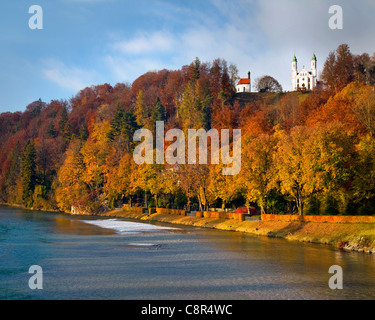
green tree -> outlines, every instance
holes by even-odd
[[[23,204],[27,207],[32,207],[33,203],[33,195],[36,184],[37,175],[36,174],[36,153],[35,146],[33,141],[29,140],[24,150],[24,153],[22,161],[22,185],[23,195],[22,193]]]
[[[204,114],[202,111],[202,104],[198,94],[199,90],[196,84],[190,81],[186,86],[181,104],[179,106],[179,116],[181,119],[182,124],[182,128],[186,133],[188,129],[196,128],[194,129],[199,129],[204,127]]]
[[[79,138],[81,141],[85,141],[87,140],[89,136],[89,132],[86,125],[84,124],[86,123],[83,123],[80,128],[79,131]]]
[[[161,102],[159,98],[158,97],[154,104],[152,110],[152,120],[154,124],[157,121],[165,121],[165,109]]]
[[[116,107],[116,111],[113,118],[110,123],[110,129],[108,133],[107,132],[107,137],[109,141],[113,141],[121,136],[123,138],[126,146],[127,152],[130,152],[131,147],[133,143],[132,142],[133,135],[135,131],[138,127],[137,124],[136,119],[132,111],[124,111],[123,107],[119,103]]]
[[[53,122],[50,122],[47,128],[47,136],[51,138],[55,138],[56,137],[58,133],[57,130],[56,130]]]
[[[63,136],[66,142],[70,142],[70,141],[72,137],[72,132],[71,125],[69,121],[68,112],[66,107],[63,107],[58,125],[58,128],[61,136],[62,135]]]

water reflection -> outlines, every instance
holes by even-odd
[[[0,241],[0,256],[4,258],[0,267],[0,283],[5,283],[6,297],[15,287],[19,292],[18,297],[29,294],[20,284],[19,278],[26,272],[25,266],[40,264],[47,270],[46,279],[49,289],[40,293],[40,298],[57,299],[92,299],[105,297],[111,299],[289,299],[375,299],[374,255],[336,250],[328,246],[294,242],[233,232],[178,226],[178,230],[121,235],[113,231],[82,222],[96,217],[81,217],[52,213],[44,213],[0,208]],[[328,286],[329,275],[328,270],[331,265],[340,265],[344,272],[344,290],[330,290]],[[157,223],[157,225],[172,226],[167,224]]]
[[[74,219],[70,219],[66,216],[58,215],[53,219],[55,223],[54,224],[54,232],[58,234],[63,234],[86,235],[86,236],[93,235],[113,235],[117,233],[110,229],[101,228],[93,225],[89,225],[86,223]]]

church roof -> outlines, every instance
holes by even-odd
[[[294,56],[294,57],[292,61],[294,62],[298,60],[297,59],[295,55]]]
[[[315,53],[314,52],[312,59],[313,60],[317,60]]]
[[[250,84],[250,79],[246,78],[242,78],[244,79],[240,79],[237,85]]]

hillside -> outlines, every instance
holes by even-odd
[[[27,106],[24,112],[0,114],[0,202],[19,205],[34,209],[70,211],[73,206],[80,211],[95,214],[126,204],[142,206],[181,207],[204,210],[209,207],[234,208],[241,206],[255,206],[260,212],[275,213],[342,215],[375,214],[375,121],[365,115],[375,114],[375,94],[371,83],[353,81],[351,76],[326,88],[307,92],[265,93],[235,94],[236,77],[230,73],[226,61],[220,59],[204,63],[196,60],[178,70],[160,70],[142,75],[130,85],[120,83],[113,86],[106,84],[85,88],[68,100],[36,101]],[[133,152],[137,146],[133,135],[140,127],[155,133],[156,121],[164,121],[166,130],[177,128],[185,133],[191,128],[241,129],[240,172],[235,175],[223,175],[223,169],[232,163],[209,165],[192,164],[181,165],[174,169],[162,164],[137,165],[133,159]]]
[[[256,92],[248,93],[236,93],[234,97],[234,102],[238,102],[241,106],[245,106],[247,104],[253,104],[262,102],[268,105],[276,105],[280,103],[281,98],[287,95],[293,95],[297,96],[300,103],[301,103],[308,97],[311,92],[307,91],[303,92],[297,92],[275,93],[260,93]]]

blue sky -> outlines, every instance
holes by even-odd
[[[218,57],[236,65],[244,78],[250,69],[253,79],[268,74],[279,80],[285,90],[291,90],[291,59],[296,53],[300,69],[304,65],[309,67],[312,54],[316,53],[320,72],[329,52],[336,49],[339,44],[348,43],[353,53],[367,52],[372,55],[375,51],[374,28],[375,0],[354,1],[348,0],[231,0],[149,1],[105,0],[3,0],[0,41],[0,112],[11,111],[23,111],[29,103],[38,99],[48,102],[52,99],[69,99],[86,86],[107,83],[114,85],[119,82],[133,82],[137,77],[150,70],[177,69],[199,57],[201,61],[211,61]],[[329,8],[333,4],[341,5],[344,13],[344,30],[332,30],[328,28]],[[28,25],[31,16],[28,12],[30,5],[40,5],[43,10],[43,30],[31,30]]]

